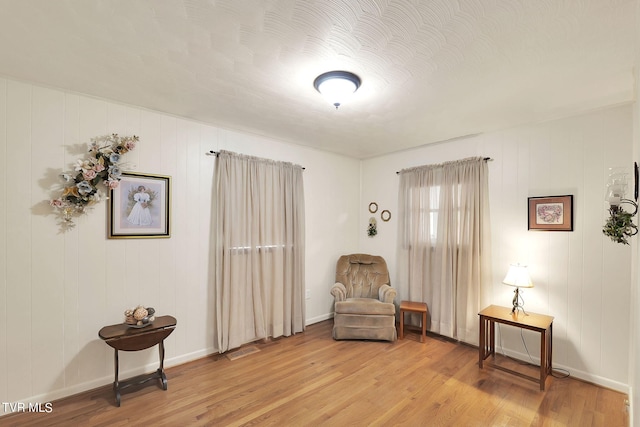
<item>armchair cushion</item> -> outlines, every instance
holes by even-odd
[[[335,282],[342,283],[345,287],[347,298],[378,298],[378,293],[381,286],[385,285],[389,285],[389,276],[387,266],[385,261],[382,257],[363,254],[343,255],[338,261],[336,268],[336,278]]]
[[[378,300],[369,298],[351,298],[344,301],[335,302],[335,313],[348,314],[373,315],[395,315],[395,305],[392,303],[383,303]]]

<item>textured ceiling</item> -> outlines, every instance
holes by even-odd
[[[365,158],[465,135],[564,116],[633,100],[636,0],[131,0],[0,0],[0,71],[2,75],[144,107],[232,129],[242,130],[360,158]],[[362,78],[361,90],[336,111],[312,86],[315,76],[333,69],[350,70]]]

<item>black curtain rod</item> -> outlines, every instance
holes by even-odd
[[[485,157],[483,160],[487,162],[490,161],[492,161],[495,160],[489,157]],[[400,172],[401,171],[397,171],[396,174],[399,174]]]
[[[211,150],[210,151],[205,153],[205,155],[210,156],[214,156],[218,157],[219,153],[220,152],[218,152]],[[301,168],[304,170],[307,168],[303,167]]]

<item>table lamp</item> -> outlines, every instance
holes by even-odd
[[[523,265],[519,264],[511,264],[507,273],[503,281],[504,284],[516,287],[513,300],[512,299],[513,308],[511,312],[512,314],[517,313],[517,310],[521,310],[526,315],[524,308],[523,310],[524,303],[519,290],[521,288],[532,288],[533,284],[529,275],[526,265]]]

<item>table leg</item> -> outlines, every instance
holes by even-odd
[[[121,399],[119,383],[119,363],[118,350],[114,348],[114,367],[115,377],[113,386],[115,394],[116,402],[116,404],[119,408],[121,404]]]
[[[426,316],[426,312],[425,310],[422,314],[422,331],[421,342],[425,342],[426,340],[426,323],[427,321]]]
[[[404,337],[404,310],[400,310],[400,339],[403,339]]]
[[[486,322],[484,316],[480,316],[479,340],[479,368],[483,369],[483,364],[486,345],[486,339],[485,324]]]
[[[162,385],[163,390],[167,390],[168,386],[168,384],[166,376],[163,369],[164,356],[165,352],[164,347],[164,341],[159,342],[159,350],[160,366],[158,370],[158,374],[159,374]]]
[[[553,332],[553,324],[552,322],[549,326],[548,343],[548,347],[547,345],[548,351],[548,356],[547,371],[550,376],[552,372],[552,354]]]
[[[545,387],[545,383],[547,371],[547,353],[546,355],[547,347],[547,342],[546,331],[542,330],[541,333],[540,356],[540,391],[544,391]]]
[[[487,325],[489,329],[489,351],[488,355],[492,355],[494,359],[495,357],[495,349],[496,351],[495,342],[495,322],[491,320],[487,320]]]

